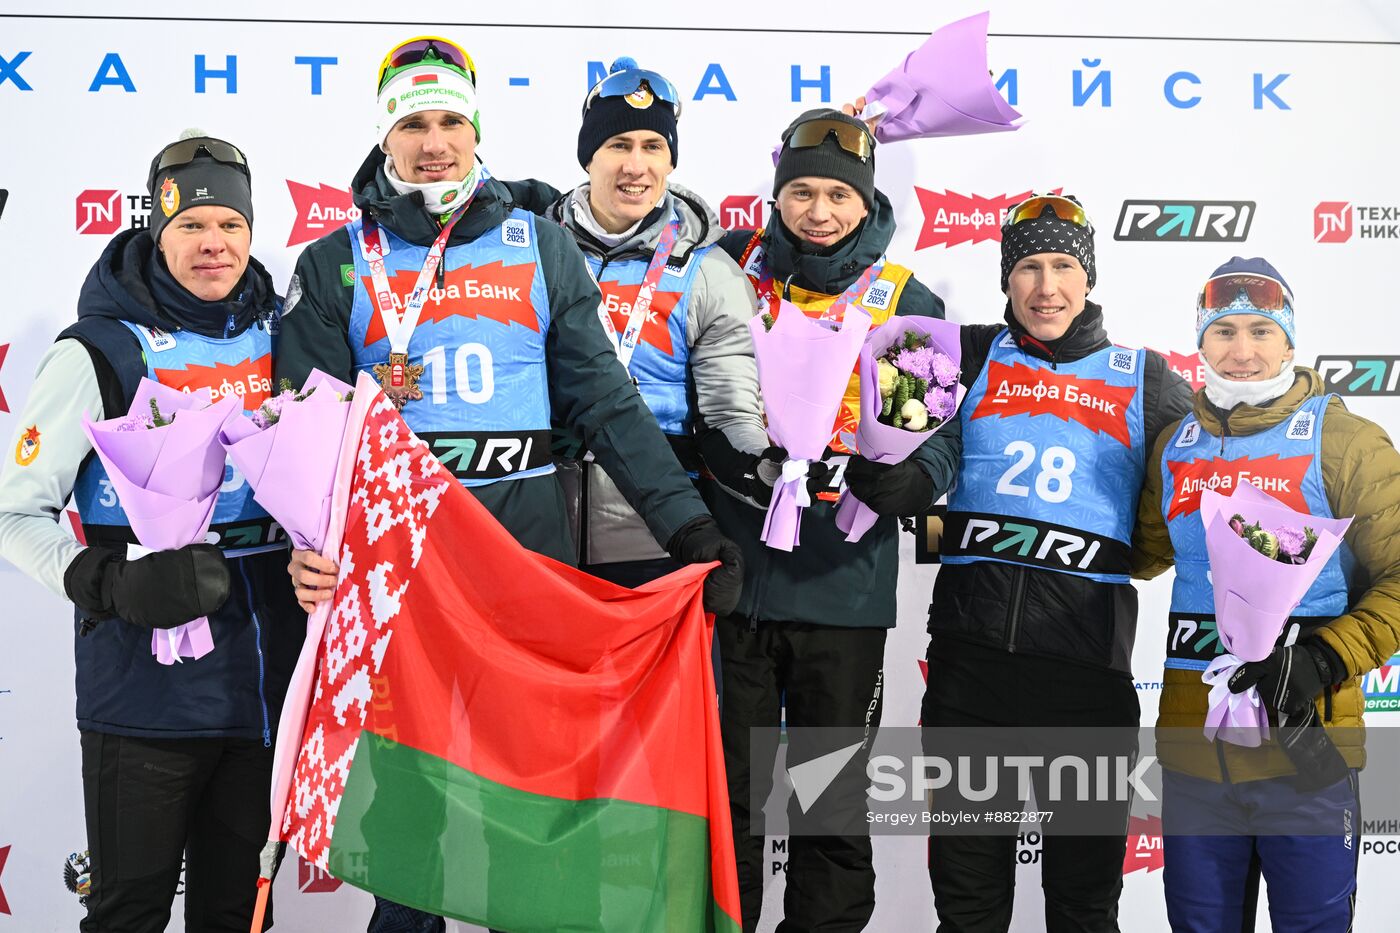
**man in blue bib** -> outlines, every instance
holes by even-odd
[[[716,245],[725,232],[713,210],[700,196],[674,183],[670,176],[678,161],[679,93],[666,77],[622,57],[586,96],[576,155],[589,180],[552,201],[544,218],[563,227],[580,247],[603,294],[597,320],[686,472],[698,479],[701,468],[694,432],[699,422],[724,433],[735,448],[755,455],[769,447],[760,406],[752,343],[747,327],[755,303],[752,288],[734,261]],[[606,472],[587,455],[578,464],[576,505],[581,567],[598,576],[632,587],[676,567]]]
[[[1086,299],[1096,280],[1092,225],[1076,199],[1046,195],[1012,207],[1002,228],[1001,286],[1008,299],[1004,324],[962,327],[962,378],[968,390],[956,421],[936,437],[961,448],[961,462],[949,500],[929,618],[928,681],[923,707],[923,726],[977,728],[1087,726],[1136,728],[1140,710],[1130,668],[1138,601],[1129,580],[1129,545],[1151,437],[1190,406],[1189,387],[1154,353],[1115,346],[1107,339],[1102,308]],[[929,869],[941,931],[1006,931],[1011,921],[1016,850],[1015,827],[1000,835],[932,835]],[[1124,802],[1117,835],[1045,835],[1041,862],[1048,931],[1116,931],[1128,811]]]
[[[0,556],[75,604],[76,693],[91,883],[82,931],[165,930],[183,866],[186,930],[244,932],[250,921],[267,830],[274,730],[306,627],[285,574],[287,543],[233,465],[228,465],[205,542],[130,559],[127,547],[138,540],[105,470],[81,427],[84,414],[97,421],[125,416],[143,376],[177,389],[238,393],[248,415],[269,396],[280,304],[267,271],[250,253],[253,214],[250,171],[243,152],[229,143],[190,129],[153,158],[147,184],[153,203],[150,227],[124,230],[109,243],[81,288],[77,321],[63,332],[41,360],[0,478]],[[214,648],[206,655],[166,665],[152,655],[152,632],[185,623],[207,615]],[[81,520],[86,547],[56,524],[71,494]]]
[[[738,598],[743,573],[738,548],[720,533],[599,324],[600,293],[568,232],[518,207],[510,191],[475,160],[480,131],[475,64],[462,48],[441,37],[421,37],[396,45],[379,67],[376,144],[351,183],[361,218],[311,244],[299,258],[291,285],[277,374],[299,385],[314,367],[351,382],[360,371],[373,373],[417,435],[523,546],[568,563],[576,561],[563,495],[551,456],[551,430],[573,437],[591,452],[667,555],[679,563],[721,560],[704,584],[707,609],[728,612]],[[335,564],[315,554],[296,551],[291,569],[305,608],[334,593]],[[443,920],[380,899],[370,929],[379,932],[443,929]],[[487,871],[509,873],[512,866],[492,863]]]
[[[1157,436],[1135,529],[1135,574],[1150,578],[1175,563],[1156,748],[1163,769],[1164,887],[1172,929],[1203,931],[1237,930],[1255,916],[1259,871],[1266,882],[1272,928],[1276,931],[1346,931],[1353,923],[1360,827],[1359,772],[1366,761],[1362,676],[1389,661],[1400,647],[1400,457],[1381,427],[1349,411],[1313,370],[1296,365],[1294,296],[1280,273],[1263,258],[1233,258],[1215,270],[1199,293],[1196,332],[1206,379],[1191,412]],[[1216,632],[1214,592],[1200,511],[1202,488],[1227,494],[1249,481],[1294,510],[1323,517],[1354,517],[1339,547],[1301,598],[1272,653],[1229,674],[1228,687],[1238,693],[1255,686],[1271,721],[1270,734],[1255,748],[1204,737],[1210,691],[1201,674],[1225,650]]]

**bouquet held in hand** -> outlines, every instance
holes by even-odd
[[[862,348],[858,369],[861,385],[861,416],[854,436],[845,436],[846,444],[868,460],[886,465],[902,462],[932,433],[952,419],[966,390],[960,381],[961,342],[959,325],[936,318],[919,316],[895,317],[871,332]],[[837,508],[836,524],[852,542],[859,540],[876,523],[877,514],[843,488]]]
[[[1230,692],[1228,680],[1244,663],[1265,660],[1273,650],[1288,619],[1340,545],[1351,518],[1337,519],[1296,512],[1249,483],[1241,483],[1228,498],[1210,489],[1201,493],[1200,509],[1209,560],[1218,635],[1226,653],[1214,659],[1201,676],[1211,688],[1205,731],[1206,737],[1254,747],[1268,736],[1267,713],[1254,686],[1238,694]]]
[[[240,418],[239,398],[231,393],[212,405],[208,388],[186,393],[143,377],[126,416],[94,422],[84,417],[83,428],[107,473],[117,497],[140,544],[128,546],[128,559],[137,559],[154,550],[175,549],[204,541],[225,475],[225,455],[216,438],[226,421]],[[173,664],[185,657],[198,659],[215,648],[206,616],[178,626],[152,632],[152,653],[161,664]]]

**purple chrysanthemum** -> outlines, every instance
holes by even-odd
[[[956,410],[956,401],[954,393],[935,385],[927,391],[924,398],[924,402],[932,418],[941,424],[951,418]]]
[[[1280,553],[1290,558],[1301,555],[1306,542],[1305,536],[1303,532],[1294,528],[1282,527],[1273,530],[1278,541]]]
[[[894,361],[897,368],[920,379],[931,380],[934,351],[927,347],[921,347],[917,349],[900,351]]]
[[[294,399],[294,393],[290,390],[284,390],[267,399],[252,415],[251,419],[258,428],[265,429],[276,423],[280,419],[283,407]]]
[[[930,369],[932,381],[938,385],[950,389],[958,380],[960,376],[960,371],[958,367],[948,355],[940,352],[934,352]]]

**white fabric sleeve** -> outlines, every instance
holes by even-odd
[[[84,414],[97,421],[104,417],[100,387],[88,350],[76,340],[66,339],[56,341],[42,357],[18,423],[4,448],[0,449],[0,556],[65,599],[64,573],[83,548],[59,522],[82,463],[92,447],[81,427]],[[39,432],[38,449],[27,464],[21,465],[20,442],[32,427]]]

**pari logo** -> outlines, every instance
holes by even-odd
[[[924,215],[924,220],[915,245],[915,251],[937,245],[951,247],[959,244],[1001,240],[1001,226],[1009,209],[1032,195],[1032,191],[986,197],[975,194],[963,195],[951,190],[939,191],[928,190],[915,186],[914,190]],[[1057,187],[1049,193],[1060,194],[1063,189]]]
[[[1366,712],[1400,712],[1400,653],[1391,657],[1387,663],[1367,673],[1363,682]]]
[[[764,217],[764,201],[760,195],[731,195],[722,200],[719,207],[719,215],[721,226],[730,231],[741,229],[757,229],[763,227]]]
[[[351,191],[322,184],[316,187],[286,180],[287,186],[296,210],[296,216],[286,245],[290,247],[312,241],[362,216],[360,210],[354,206]]]
[[[344,881],[334,877],[324,870],[298,856],[298,888],[300,892],[307,894],[331,893],[339,889]]]
[[[1317,204],[1314,210],[1314,238],[1317,243],[1338,244],[1350,242],[1354,239],[1400,240],[1400,205],[1361,205],[1348,201],[1324,201]]]
[[[1329,392],[1352,396],[1391,396],[1400,395],[1400,356],[1319,356],[1314,367],[1322,378]]]
[[[1238,242],[1246,240],[1256,207],[1254,201],[1199,201],[1127,200],[1123,204],[1114,233],[1114,240],[1161,242]]]
[[[112,235],[123,229],[123,213],[130,215],[127,224],[130,228],[144,228],[148,226],[153,200],[149,195],[124,195],[117,189],[86,189],[77,195],[75,202],[75,231],[80,234],[101,235]]]

